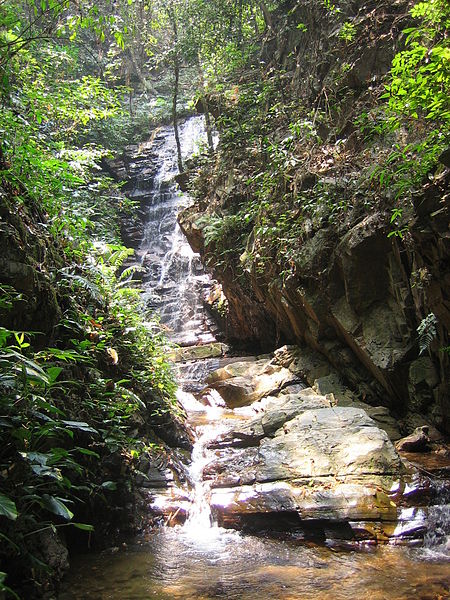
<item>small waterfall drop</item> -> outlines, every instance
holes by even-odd
[[[192,462],[189,471],[191,480],[192,490],[191,499],[192,503],[188,518],[186,522],[185,527],[189,534],[195,534],[204,537],[205,531],[210,529],[213,524],[213,520],[210,509],[208,496],[209,488],[208,482],[204,480],[204,470],[210,459],[208,452],[207,445],[217,434],[217,428],[207,427],[197,429],[197,439],[194,445],[192,456]]]
[[[428,528],[424,538],[424,554],[431,559],[436,558],[450,558],[450,489],[447,481],[435,481],[435,503],[428,508]]]

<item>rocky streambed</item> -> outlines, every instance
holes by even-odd
[[[247,531],[271,533],[284,531],[296,539],[349,547],[382,543],[420,544],[428,529],[428,505],[433,504],[436,495],[435,482],[426,469],[401,458],[394,445],[400,434],[393,419],[384,407],[373,407],[356,400],[333,373],[326,374],[326,365],[319,356],[296,347],[284,347],[271,356],[216,360],[211,367],[223,364],[207,375],[204,387],[192,395],[184,393],[190,422],[200,433],[202,469],[200,476],[211,520],[220,526]],[[168,502],[161,501],[161,491],[148,491],[156,496],[151,506],[169,523],[177,510],[176,522],[187,520],[192,509],[185,491],[169,484],[164,495]],[[450,465],[444,445],[435,443],[436,451],[425,455],[436,461],[433,469],[443,475]],[[337,393],[320,391],[334,380]],[[442,531],[442,545],[447,544],[448,522]],[[436,439],[440,435],[433,430],[430,435]]]
[[[256,598],[329,599],[365,598],[369,599],[444,598],[449,595],[450,454],[438,431],[427,423],[414,421],[414,425],[428,425],[403,443],[399,423],[390,413],[381,394],[377,403],[365,387],[347,387],[331,361],[311,348],[287,345],[266,356],[231,356],[229,348],[221,341],[202,300],[214,287],[177,225],[177,211],[191,203],[189,197],[179,195],[173,182],[176,154],[170,128],[161,128],[144,146],[130,148],[128,154],[108,164],[110,172],[126,183],[123,191],[140,203],[138,218],[124,224],[126,240],[136,249],[135,264],[140,266],[147,307],[160,311],[161,321],[178,345],[171,358],[176,363],[180,385],[178,396],[193,447],[188,453],[186,439],[146,451],[140,459],[133,485],[135,504],[134,530],[139,529],[139,535],[99,554],[77,557],[59,599],[112,599],[157,597],[161,600],[231,598],[252,600]],[[186,152],[191,152],[193,139],[201,135],[201,123],[197,118],[181,128]]]
[[[140,201],[139,219],[124,223],[124,236],[136,249],[135,261],[140,264],[147,305],[160,311],[162,322],[179,346],[172,357],[178,364],[180,387],[179,398],[185,407],[193,438],[197,437],[193,455],[202,465],[191,465],[183,450],[172,449],[143,459],[136,485],[142,524],[183,524],[192,512],[192,496],[200,491],[187,489],[198,485],[212,520],[223,526],[256,531],[279,528],[297,532],[296,536],[321,541],[340,540],[348,543],[421,540],[427,528],[427,504],[433,501],[433,484],[425,472],[449,469],[445,446],[438,447],[440,433],[429,426],[427,441],[443,454],[427,453],[426,465],[413,468],[409,462],[402,461],[393,445],[402,437],[398,422],[384,405],[390,401],[380,395],[378,405],[367,391],[345,385],[339,372],[325,356],[308,347],[286,346],[269,355],[226,358],[227,346],[214,340],[217,333],[201,299],[211,291],[211,282],[177,225],[177,215],[191,203],[189,196],[179,194],[173,180],[176,173],[176,154],[172,130],[168,127],[157,130],[147,144],[129,148],[125,155],[108,164],[109,171],[127,182],[123,188],[129,197]],[[182,150],[187,157],[203,134],[201,118],[189,119],[181,128]],[[437,464],[428,465],[431,456]]]

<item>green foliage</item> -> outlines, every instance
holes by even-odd
[[[155,318],[144,313],[134,278],[135,268],[123,265],[133,252],[119,244],[118,215],[134,207],[111,180],[99,173],[98,163],[108,153],[89,136],[94,124],[122,117],[123,89],[86,70],[80,59],[82,44],[91,34],[121,49],[125,41],[120,14],[106,20],[98,5],[88,2],[72,2],[20,3],[9,0],[0,4],[0,188],[3,216],[33,235],[35,221],[47,247],[42,256],[30,256],[30,266],[39,270],[39,279],[51,284],[63,316],[49,339],[41,334],[0,327],[0,518],[1,522],[0,591],[12,594],[13,580],[39,585],[49,574],[36,549],[42,543],[41,532],[56,532],[62,528],[90,533],[107,506],[115,504],[114,498],[123,498],[139,455],[151,448],[154,428],[163,426],[177,412],[174,377],[166,360],[169,346]],[[23,310],[35,300],[3,283],[0,287],[0,313],[5,320],[18,302]],[[103,465],[112,459],[122,467],[115,477]]]
[[[88,240],[103,212],[103,222],[111,222],[110,204],[114,197],[111,181],[94,174],[97,162],[106,154],[99,146],[90,145],[83,148],[74,148],[79,130],[93,120],[106,118],[116,114],[119,108],[119,92],[108,89],[100,80],[90,77],[72,78],[77,65],[67,48],[51,44],[46,47],[17,51],[9,63],[9,78],[3,81],[3,109],[0,113],[1,146],[3,162],[0,166],[0,177],[3,187],[18,205],[39,206],[46,212],[51,232],[67,240],[66,249],[68,253],[83,252],[89,244]],[[105,230],[105,237],[111,239],[111,226]]]
[[[391,215],[390,222],[392,229],[388,234],[387,238],[396,237],[403,238],[403,237],[407,230],[407,226],[401,226],[401,223],[403,215],[403,209],[399,207],[392,209]]]
[[[353,41],[356,35],[356,28],[355,24],[349,21],[343,23],[338,35],[340,39],[344,40],[345,42],[349,43]]]
[[[386,96],[389,100],[389,107],[395,114],[410,119],[416,119],[423,117],[438,124],[448,126],[450,122],[450,102],[448,91],[450,84],[450,44],[447,33],[450,26],[450,8],[446,0],[429,0],[416,4],[411,10],[412,16],[418,19],[418,25],[407,29],[403,32],[407,35],[405,44],[406,48],[395,56],[392,67],[391,80]]]
[[[59,327],[59,346],[34,351],[32,341],[33,335],[1,328],[0,333],[0,418],[2,446],[0,459],[0,514],[15,522],[15,529],[9,528],[7,555],[28,566],[33,559],[33,537],[45,530],[69,526],[89,532],[93,527],[79,518],[106,502],[108,495],[123,487],[122,475],[115,481],[102,481],[99,461],[110,454],[122,455],[125,468],[131,473],[134,459],[146,449],[146,442],[135,437],[137,424],[171,418],[175,411],[175,384],[172,372],[164,357],[168,352],[167,343],[156,321],[150,319],[144,324],[139,291],[130,279],[134,269],[127,269],[117,276],[124,260],[133,252],[121,246],[100,244],[95,247],[89,265],[76,267],[80,273],[76,276],[66,269],[61,270],[59,282],[60,293],[71,295],[73,299]],[[0,560],[5,564],[6,557],[0,552]],[[7,298],[13,298],[9,289]]]
[[[0,515],[2,515],[13,521],[17,519],[18,515],[17,508],[15,502],[6,496],[0,494]]]
[[[323,0],[323,4],[326,10],[332,13],[338,13],[340,12],[340,8],[333,3],[332,0]]]
[[[388,236],[403,237],[408,227],[406,216],[409,212],[410,196],[421,187],[424,181],[436,168],[439,156],[450,142],[450,101],[448,93],[450,86],[450,49],[448,37],[448,28],[450,24],[450,5],[443,0],[429,0],[415,4],[410,13],[416,20],[416,25],[405,30],[405,48],[396,54],[393,61],[386,93],[381,97],[388,101],[383,114],[378,108],[361,114],[356,122],[367,141],[376,140],[378,136],[383,136],[385,143],[392,139],[392,149],[372,171],[371,180],[381,188],[388,189],[396,202],[390,220],[392,230]]]

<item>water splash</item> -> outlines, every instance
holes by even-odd
[[[450,561],[450,488],[447,481],[435,481],[435,487],[436,491],[435,504],[429,507],[427,523],[428,528],[424,538],[424,544],[423,548],[425,557],[432,559],[441,559],[445,558]]]
[[[188,472],[191,489],[190,499],[191,503],[187,520],[183,528],[183,535],[192,541],[204,544],[209,543],[221,533],[214,522],[209,503],[210,483],[204,476],[204,469],[214,457],[212,451],[208,447],[209,443],[219,435],[226,427],[224,420],[224,408],[214,404],[205,406],[197,400],[193,394],[180,389],[177,394],[178,399],[190,416],[190,421],[196,432],[196,439],[191,456],[191,464]]]

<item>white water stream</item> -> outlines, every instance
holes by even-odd
[[[178,211],[190,205],[189,195],[179,192],[174,180],[178,172],[176,145],[172,127],[161,129],[159,135],[161,142],[158,154],[158,167],[151,192],[151,204],[147,215],[144,238],[138,251],[142,266],[146,267],[147,261],[151,259],[151,267],[144,278],[145,297],[150,306],[159,310],[162,324],[167,327],[169,338],[181,345],[205,344],[216,340],[209,328],[210,322],[203,306],[202,295],[210,284],[210,278],[203,270],[199,257],[191,249],[177,222]],[[213,523],[208,500],[209,484],[203,480],[203,471],[212,456],[206,445],[221,431],[219,421],[224,411],[219,407],[205,407],[182,388],[202,381],[206,375],[207,369],[212,370],[219,366],[218,360],[202,361],[206,369],[194,364],[184,367],[184,375],[180,372],[178,398],[188,413],[197,437],[193,449],[189,474],[191,488],[189,513],[183,534],[199,541],[211,535]],[[183,160],[192,155],[207,141],[203,117],[192,117],[180,126],[180,138]]]
[[[202,303],[202,296],[210,284],[210,280],[203,270],[199,256],[192,251],[177,222],[177,213],[191,203],[189,196],[179,191],[174,180],[177,173],[177,155],[174,135],[172,127],[162,127],[151,143],[158,148],[157,170],[151,187],[148,191],[149,202],[145,219],[145,234],[137,253],[140,265],[144,268],[143,280],[145,292],[143,297],[149,308],[159,312],[162,324],[167,328],[169,338],[181,345],[211,342],[215,339],[209,330],[210,322]],[[183,158],[191,156],[206,142],[203,117],[192,117],[180,126],[180,136]]]

